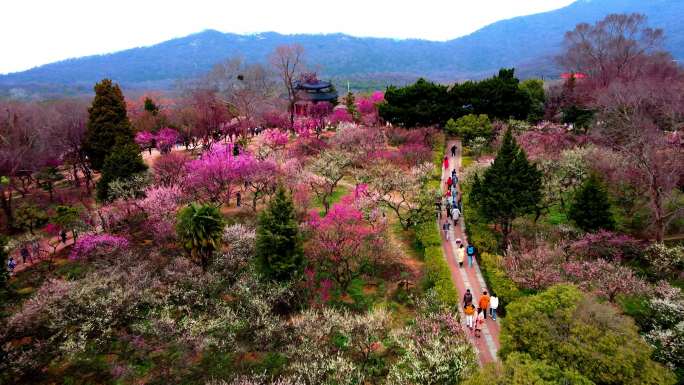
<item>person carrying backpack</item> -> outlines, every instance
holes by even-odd
[[[466,253],[468,257],[469,267],[472,267],[473,265],[473,260],[475,253],[475,247],[471,244],[469,244],[466,250]]]

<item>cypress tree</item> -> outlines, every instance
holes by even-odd
[[[95,85],[95,96],[89,110],[89,115],[83,148],[94,169],[99,171],[103,168],[105,159],[115,146],[134,143],[134,135],[132,127],[127,115],[125,101],[121,89],[109,79],[105,79]]]
[[[568,213],[568,217],[581,229],[588,232],[593,232],[599,230],[613,230],[615,227],[615,222],[612,215],[611,208],[607,191],[603,187],[599,179],[596,175],[592,174],[582,185],[576,193]]]
[[[529,162],[524,151],[517,144],[509,128],[504,135],[503,142],[491,167],[486,170],[482,178],[475,177],[472,189],[472,201],[475,205],[479,213],[485,220],[496,223],[502,231],[502,246],[506,247],[514,219],[520,216],[534,212],[537,205],[541,199],[541,173],[534,164]]]
[[[147,170],[147,166],[144,162],[141,155],[139,146],[133,143],[122,145],[118,145],[112,150],[111,154],[106,157],[103,165],[101,178],[98,182],[97,187],[97,198],[101,201],[107,201],[109,194],[109,184],[115,180],[120,179],[126,179],[136,174]]]
[[[258,267],[263,277],[271,280],[286,281],[300,273],[303,265],[303,241],[301,236],[293,202],[281,185],[276,194],[267,207],[259,216],[256,238],[256,255]]]

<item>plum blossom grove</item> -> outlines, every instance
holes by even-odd
[[[22,384],[73,383],[136,384],[487,384],[491,383],[674,384],[684,379],[684,297],[680,289],[684,271],[682,184],[683,72],[658,45],[662,32],[648,28],[640,15],[612,15],[594,24],[582,24],[568,33],[560,60],[568,75],[557,82],[519,78],[515,69],[502,69],[486,79],[444,85],[425,80],[381,91],[337,93],[338,80],[311,71],[317,58],[296,44],[277,47],[262,63],[233,57],[184,82],[173,92],[129,90],[106,78],[96,84],[90,100],[0,101],[0,198],[1,218],[0,255],[6,268],[0,276],[0,382]],[[475,283],[484,290],[472,290],[474,310],[462,291]],[[458,242],[474,263],[458,264]],[[471,326],[461,314],[472,311],[478,316]]]

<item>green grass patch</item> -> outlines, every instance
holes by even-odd
[[[466,168],[470,166],[474,161],[474,159],[470,156],[463,156],[461,159],[461,167],[465,169]]]
[[[333,193],[328,199],[330,206],[340,201],[342,197],[351,191],[346,187],[341,185],[338,185],[333,192]],[[319,197],[315,196],[312,201],[313,208],[318,210],[320,215],[323,216],[324,214],[324,207],[322,202]]]

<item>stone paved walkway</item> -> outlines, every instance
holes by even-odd
[[[465,325],[465,316],[463,312],[462,296],[469,288],[473,294],[474,304],[478,302],[484,289],[489,292],[475,257],[472,268],[468,266],[468,260],[466,255],[463,267],[459,268],[454,252],[457,246],[455,240],[460,239],[467,245],[467,237],[465,233],[465,227],[463,217],[455,228],[452,223],[448,241],[445,237],[445,233],[441,230],[444,253],[451,271],[452,278],[455,283],[459,293],[459,312]],[[470,339],[477,351],[482,364],[496,361],[499,347],[499,324],[502,320],[493,321],[488,315],[480,338],[476,338],[471,332]],[[447,155],[449,155],[449,169],[442,168],[442,189],[445,189],[446,181],[455,167],[460,176],[461,155],[462,149],[460,141],[451,140],[447,144]],[[455,144],[458,149],[455,157],[451,157],[450,148]],[[440,230],[442,225],[447,218],[444,211],[441,218],[438,222]],[[460,194],[460,185],[458,188]]]

